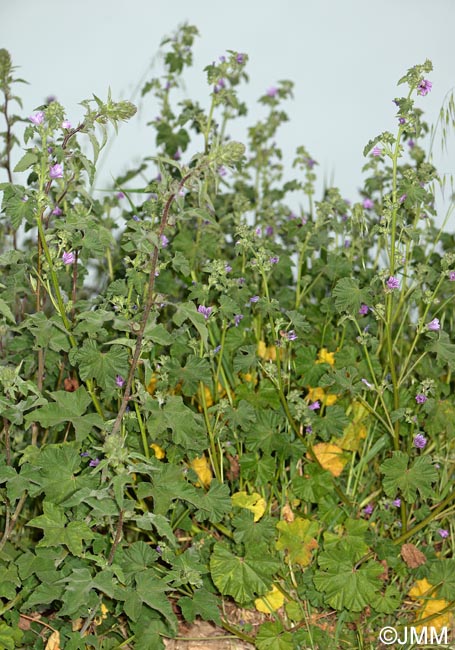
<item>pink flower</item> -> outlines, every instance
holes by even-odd
[[[74,253],[70,251],[71,252],[64,252],[62,256],[62,259],[65,265],[69,265],[74,263],[76,258]]]
[[[51,180],[52,179],[62,178],[63,176],[63,169],[62,165],[58,163],[52,166],[51,165],[49,172]]]
[[[266,92],[267,96],[271,97],[275,97],[276,96],[278,92],[278,88],[273,86],[269,88],[268,88]]]
[[[424,79],[419,83],[417,93],[420,95],[425,96],[431,91],[432,87],[432,83],[429,81]]]
[[[71,124],[68,120],[64,120],[61,125],[62,128],[65,129],[69,130],[72,129],[72,125]]]
[[[455,281],[455,271],[451,271],[449,274],[449,280],[451,281]]]
[[[365,198],[362,204],[365,209],[370,209],[374,207],[374,202],[369,198]]]
[[[381,156],[382,154],[383,153],[381,148],[377,146],[375,146],[372,151],[372,155],[375,157]]]
[[[439,319],[435,318],[432,321],[427,324],[427,329],[431,331],[436,331],[440,330],[440,324]]]
[[[39,125],[43,123],[45,116],[44,111],[40,111],[30,116],[29,118],[32,123],[36,125]]]
[[[388,288],[392,290],[397,289],[400,287],[400,283],[398,279],[399,278],[393,277],[395,276],[390,276],[386,283]]]

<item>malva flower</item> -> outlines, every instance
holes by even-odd
[[[100,461],[98,458],[94,458],[96,459],[92,459],[89,463],[89,466],[92,467],[97,467],[99,465]]]
[[[40,111],[36,113],[30,116],[29,115],[29,119],[33,124],[38,125],[42,124],[45,118],[45,115],[43,111]]]
[[[363,316],[367,314],[369,310],[369,308],[366,304],[362,303],[359,309],[358,314]]]
[[[124,192],[120,191],[115,194],[117,195],[115,195],[118,200],[120,200],[124,198],[125,198],[125,196]]]
[[[427,397],[425,394],[421,393],[420,393],[415,396],[415,399],[418,404],[422,404],[426,402],[427,401]]]
[[[168,246],[169,242],[168,238],[163,234],[160,238],[162,247],[165,248]]]
[[[372,151],[372,156],[377,157],[381,156],[382,154],[383,153],[381,148],[377,146],[375,146]]]
[[[418,449],[424,449],[427,444],[427,440],[422,434],[418,434],[414,437],[413,441],[413,445]]]
[[[406,123],[406,119],[404,117],[400,117],[399,120],[398,119],[400,125],[404,125]]]
[[[400,283],[398,279],[399,278],[393,277],[395,276],[390,276],[386,283],[387,287],[392,290],[397,289],[400,287]]]
[[[417,93],[422,96],[425,96],[431,91],[432,87],[432,82],[424,79],[418,85]]]
[[[451,281],[455,281],[455,271],[451,271],[449,274],[449,280]]]
[[[273,86],[269,88],[268,88],[266,92],[267,96],[271,97],[275,97],[276,96],[278,92],[278,88]]]
[[[210,307],[206,307],[202,305],[200,305],[197,311],[203,315],[206,320],[208,319],[212,311],[212,308]]]
[[[61,127],[68,130],[72,129],[72,125],[71,124],[68,120],[64,120],[61,124]]]
[[[374,202],[369,198],[365,198],[362,204],[365,209],[370,209],[374,207]]]
[[[317,410],[320,408],[320,402],[318,401],[316,401],[312,403],[307,407],[312,411]]]
[[[270,261],[271,264],[278,264],[279,262],[279,258],[278,256],[274,256],[272,257],[271,257],[269,261]]]
[[[434,318],[432,321],[427,324],[427,329],[430,331],[436,331],[440,330],[440,323],[438,318]]]
[[[369,504],[363,509],[363,513],[368,516],[371,515],[374,509],[374,506],[371,504]]]
[[[49,174],[51,179],[63,178],[63,168],[61,164],[58,163],[50,167]]]
[[[245,57],[246,56],[242,53],[238,53],[236,57],[236,62],[240,64],[244,63]]]
[[[257,303],[259,301],[260,297],[257,295],[253,296],[249,299],[250,304],[251,303]]]
[[[401,505],[401,499],[399,498],[395,498],[397,499],[393,500],[392,505],[396,507],[400,507]]]
[[[235,327],[239,327],[238,326],[240,322],[244,317],[242,314],[239,314],[234,316],[234,321]]]
[[[438,531],[437,531],[441,538],[445,539],[446,538],[449,536],[449,531],[445,529],[438,529]]]
[[[398,200],[400,204],[404,202],[406,200],[407,196],[407,195],[405,192],[404,194],[400,196]]]
[[[64,252],[62,256],[62,260],[65,265],[69,265],[74,263],[76,258],[74,253],[70,251],[71,252]]]
[[[52,210],[52,214],[55,216],[61,216],[63,213],[59,206],[57,206]]]
[[[228,273],[232,271],[232,266],[228,264],[226,264],[225,267],[225,272]]]
[[[121,375],[117,375],[115,381],[116,385],[120,388],[122,388],[125,382],[125,381]]]

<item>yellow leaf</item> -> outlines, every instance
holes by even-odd
[[[336,394],[326,394],[323,388],[319,387],[311,388],[313,387],[307,386],[308,392],[306,399],[310,402],[320,401],[326,406],[331,406],[337,401],[338,397]]]
[[[437,598],[437,593],[432,585],[425,579],[417,580],[409,592],[409,596],[418,602],[421,608],[417,611],[416,622],[422,619],[437,613],[441,611],[449,605],[449,601]],[[430,625],[439,631],[444,627],[451,627],[453,623],[453,612],[449,611],[436,617],[429,622]],[[419,625],[415,626],[417,631],[420,632],[423,626]]]
[[[158,380],[157,375],[154,373],[152,376],[146,389],[149,394],[153,395],[156,389],[156,385]]]
[[[323,348],[319,351],[318,356],[318,358],[316,362],[316,363],[320,364],[321,363],[326,363],[330,365],[330,366],[334,366],[335,363],[334,352],[328,352],[327,348]]]
[[[284,596],[278,588],[274,584],[271,591],[266,594],[261,598],[255,599],[255,606],[258,611],[263,613],[268,614],[279,609],[284,603]]]
[[[293,564],[295,563],[301,566],[307,566],[311,563],[313,550],[319,546],[315,536],[318,532],[318,523],[297,516],[293,521],[289,522],[283,520],[278,522],[276,527],[279,532],[279,536],[275,545],[277,550],[282,550],[286,551],[289,561]]]
[[[343,469],[347,462],[347,460],[344,456],[343,451],[339,446],[331,443],[318,443],[313,448],[314,453],[322,467],[330,472],[333,476],[337,477],[342,473]],[[311,459],[311,456],[307,452],[307,457]]]
[[[159,460],[163,459],[164,458],[166,454],[164,450],[157,444],[153,442],[150,446],[154,451],[155,457]]]
[[[359,449],[361,440],[365,439],[367,432],[367,427],[365,423],[369,416],[368,410],[359,402],[353,402],[352,407],[353,420],[344,428],[342,437],[335,442],[343,449],[351,451],[356,451]]]
[[[269,360],[276,361],[276,347],[274,346],[267,347],[264,341],[260,340],[258,343],[257,352],[258,356],[265,360]]]
[[[191,468],[195,471],[201,483],[205,488],[209,487],[213,477],[211,469],[207,457],[204,455],[201,457],[193,459],[190,463]]]
[[[232,504],[235,506],[247,509],[254,513],[254,522],[258,521],[264,514],[266,507],[266,501],[262,498],[260,494],[256,493],[249,495],[244,491],[235,493],[231,496]]]
[[[60,636],[59,631],[55,630],[54,630],[48,639],[45,648],[45,650],[61,650],[60,643]]]

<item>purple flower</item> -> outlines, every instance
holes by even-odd
[[[371,515],[374,509],[374,506],[371,504],[369,504],[363,509],[363,513],[368,516]]]
[[[427,444],[427,440],[422,434],[418,434],[414,437],[413,441],[413,445],[417,448],[420,449],[424,449]]]
[[[285,333],[285,338],[286,338],[290,341],[296,340],[298,338],[294,330],[290,330],[289,332]]]
[[[45,115],[43,111],[40,111],[36,113],[30,116],[29,115],[29,119],[33,124],[38,125],[42,124],[45,118]]]
[[[358,314],[361,315],[365,315],[368,313],[369,309],[369,308],[366,304],[362,303],[359,309]]]
[[[89,456],[89,452],[85,451],[83,452],[81,452],[80,455],[82,457],[87,457]]]
[[[267,226],[265,230],[265,235],[268,236],[272,236],[273,234],[273,227],[271,226]]]
[[[410,139],[409,139],[407,143],[410,149],[414,148],[415,144],[414,140]]]
[[[279,258],[278,256],[274,256],[272,257],[271,257],[269,261],[270,261],[271,264],[278,264],[279,262]]]
[[[59,206],[57,206],[52,210],[52,214],[55,216],[61,216],[63,213]]]
[[[115,195],[118,200],[120,200],[124,198],[125,198],[125,194],[121,191],[119,192],[117,192],[116,195]]]
[[[61,164],[58,163],[50,167],[49,174],[51,179],[63,178],[63,168]]]
[[[292,212],[288,215],[287,219],[290,220],[295,220],[297,217],[298,216],[291,211]]]
[[[395,498],[397,499],[393,500],[392,505],[396,507],[400,507],[401,505],[401,499],[399,498]]]
[[[224,166],[220,166],[217,171],[220,177],[223,177],[227,175],[227,171],[225,167]]]
[[[68,120],[64,120],[61,124],[61,127],[68,130],[72,129],[72,125],[71,124]]]
[[[398,119],[400,125],[404,125],[406,123],[406,119],[404,117],[400,117],[399,120]]]
[[[69,265],[74,263],[76,258],[74,253],[71,251],[69,252],[64,252],[62,256],[63,263],[66,265]]]
[[[181,153],[177,148],[177,150],[174,155],[173,158],[173,159],[177,161],[181,159]]]
[[[313,431],[311,426],[307,426],[305,430],[306,434],[311,434],[312,432]]]
[[[382,155],[382,153],[383,153],[381,148],[377,146],[375,146],[372,151],[372,155],[375,157],[378,157]]]
[[[217,354],[221,349],[221,345],[219,345],[215,347],[213,351],[214,354]]]
[[[257,303],[259,301],[260,297],[257,295],[253,296],[249,299],[250,304],[251,303]]]
[[[269,88],[268,88],[266,92],[267,96],[271,97],[275,97],[276,96],[278,92],[278,88],[273,86]]]
[[[451,271],[449,274],[449,280],[451,281],[455,281],[455,271]]]
[[[240,322],[244,317],[242,314],[239,314],[234,316],[234,321],[235,327],[239,327],[238,326]]]
[[[426,402],[428,398],[427,397],[425,394],[421,393],[420,393],[415,396],[415,399],[418,404],[422,404]]]
[[[200,305],[197,311],[202,314],[206,320],[208,319],[212,311],[212,308],[210,307],[206,307],[202,305]]]
[[[417,93],[420,95],[425,96],[430,92],[432,88],[432,83],[429,81],[424,79],[419,83]]]
[[[137,215],[133,215],[132,218],[134,221],[139,222],[140,220],[140,219]]]
[[[168,246],[169,242],[168,238],[163,234],[160,238],[162,247],[165,248]]]
[[[219,56],[219,61],[222,63],[226,62],[226,57],[224,55],[220,55],[222,56]]]
[[[121,375],[117,375],[115,381],[116,385],[120,388],[122,388],[125,382],[125,381]]]
[[[314,165],[317,164],[316,160],[315,160],[310,157],[308,157],[305,159],[305,163],[308,169],[313,169]]]
[[[445,529],[438,529],[438,531],[437,531],[441,538],[445,539],[446,538],[449,536],[449,531]]]
[[[232,271],[232,266],[228,264],[226,264],[225,267],[225,272],[228,273]]]
[[[242,53],[238,53],[236,57],[236,62],[240,64],[244,63],[245,57],[246,56]]]
[[[398,200],[401,205],[406,199],[407,197],[407,195],[405,192],[404,194],[400,196]]]
[[[320,407],[320,402],[318,401],[314,401],[316,402],[311,403],[308,408],[313,411],[316,410],[318,410]]]
[[[98,458],[94,458],[96,459],[92,459],[89,463],[89,466],[92,467],[97,467],[99,465],[100,461]]]
[[[400,287],[400,283],[398,279],[399,278],[393,277],[395,276],[390,276],[386,283],[388,288],[392,290],[397,289]]]
[[[431,331],[436,331],[440,330],[440,324],[439,319],[435,318],[432,321],[427,324],[427,329]]]
[[[370,209],[374,207],[374,202],[369,198],[365,198],[362,204],[365,209]]]

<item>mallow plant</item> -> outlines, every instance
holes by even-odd
[[[82,116],[69,115],[57,100],[50,100],[26,116],[17,93],[21,82],[7,50],[0,50],[2,109],[0,260],[0,536],[0,648],[157,650],[197,619],[209,621],[260,650],[377,648],[383,627],[424,634],[450,635],[455,594],[454,524],[455,356],[455,236],[448,230],[451,202],[445,218],[436,211],[435,196],[445,181],[432,162],[430,142],[454,126],[454,99],[445,101],[438,126],[430,130],[424,119],[425,100],[432,89],[430,61],[414,66],[400,79],[394,104],[395,130],[377,135],[365,147],[364,185],[356,198],[328,185],[317,198],[317,162],[302,144],[296,147],[290,179],[279,145],[280,127],[288,118],[284,109],[294,85],[286,80],[266,88],[259,99],[261,119],[247,128],[244,143],[230,139],[232,125],[249,114],[241,93],[247,80],[248,53],[227,50],[206,67],[207,97],[203,105],[180,92],[187,67],[191,66],[196,27],[184,25],[163,41],[162,73],[143,85],[141,101],[155,142],[138,165],[128,167],[108,188],[97,181],[100,153],[123,121],[135,119],[136,106],[109,96],[82,101]]]

